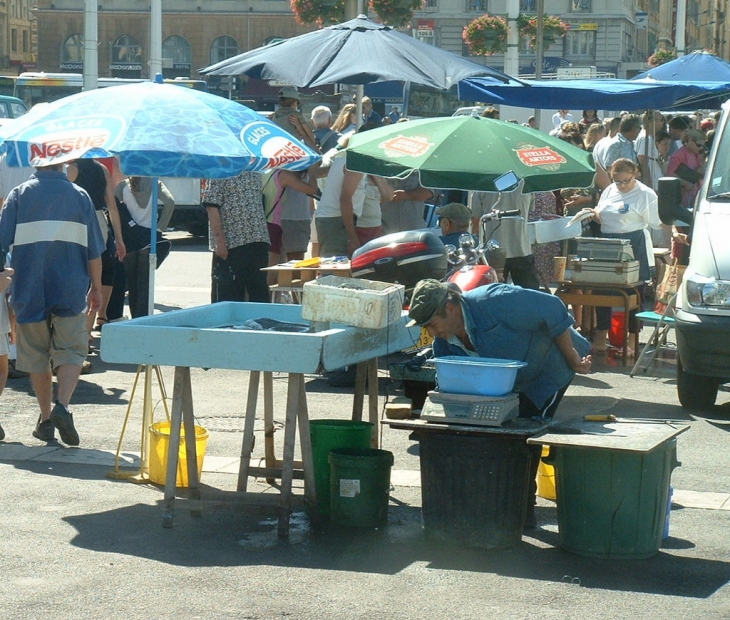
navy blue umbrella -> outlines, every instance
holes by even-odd
[[[362,85],[377,82],[395,80],[408,81],[445,90],[467,77],[481,75],[503,82],[517,81],[502,72],[425,43],[401,33],[389,26],[377,23],[361,15],[354,19],[249,51],[200,70],[203,75],[244,75],[265,80],[276,80],[300,87],[312,87],[331,84],[353,84]]]

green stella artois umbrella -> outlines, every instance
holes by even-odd
[[[592,184],[595,173],[592,156],[578,147],[534,129],[500,120],[467,116],[415,120],[382,127],[353,135],[346,152],[346,166],[349,170],[385,177],[405,177],[414,170],[419,170],[421,184],[427,188],[495,191],[494,179],[512,170],[524,183],[524,192],[550,191],[570,187],[586,187]]]

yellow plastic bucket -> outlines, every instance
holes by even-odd
[[[149,477],[152,482],[162,485],[166,484],[166,478],[171,426],[170,422],[156,422],[151,425],[149,431]],[[181,430],[181,436],[176,481],[176,487],[189,487],[184,427]],[[200,480],[209,434],[205,428],[195,425],[198,480]]]
[[[555,470],[553,466],[546,463],[541,458],[539,464],[537,474],[537,495],[545,499],[556,500]],[[541,456],[546,458],[549,453],[549,446],[543,446]]]

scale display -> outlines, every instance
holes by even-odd
[[[519,408],[519,398],[517,394],[513,393],[500,397],[488,397],[473,395],[450,394],[435,392],[430,392],[420,415],[420,419],[436,422],[447,423],[492,426],[500,426],[505,422],[517,417]]]

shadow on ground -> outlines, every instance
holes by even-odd
[[[591,559],[568,553],[558,548],[557,528],[537,530],[534,537],[525,537],[518,546],[505,550],[470,549],[434,542],[427,537],[421,523],[420,508],[402,504],[390,506],[388,526],[377,530],[328,527],[316,532],[304,512],[293,514],[289,539],[278,538],[276,532],[277,517],[273,511],[233,505],[205,510],[202,518],[194,518],[185,509],[177,508],[174,529],[161,528],[161,505],[137,504],[100,513],[72,516],[64,519],[78,531],[71,544],[88,550],[132,555],[175,565],[198,567],[236,566],[278,566],[395,575],[415,563],[424,563],[431,569],[489,573],[524,579],[571,583],[580,587],[702,598],[707,598],[730,580],[730,563],[706,559],[682,557],[663,551],[648,560]],[[540,521],[555,520],[555,508],[537,508]],[[668,539],[667,547],[673,549],[692,547],[687,541]]]

